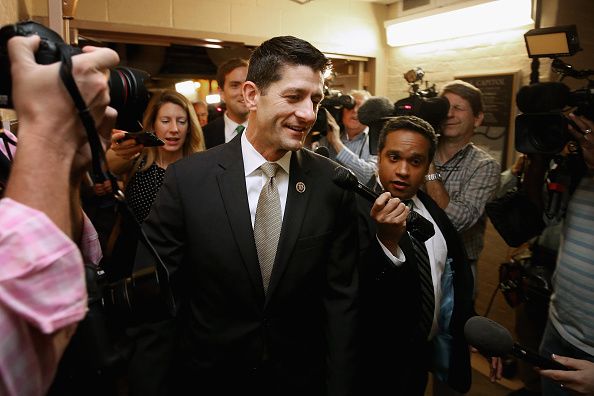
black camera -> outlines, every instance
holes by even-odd
[[[446,98],[438,96],[437,91],[434,84],[430,86],[427,82],[424,89],[420,89],[420,85],[416,82],[422,82],[425,74],[421,68],[418,67],[405,73],[404,77],[409,84],[409,97],[398,100],[394,104],[394,116],[410,115],[416,116],[431,124],[435,131],[439,132],[442,121],[446,119],[449,109],[449,102]]]
[[[0,108],[12,108],[11,92],[12,88],[10,69],[10,61],[8,56],[7,45],[8,40],[15,36],[22,36],[37,35],[42,39],[35,55],[38,64],[50,64],[60,61],[61,51],[69,51],[71,55],[76,55],[82,52],[80,48],[66,45],[58,34],[45,26],[33,21],[29,21],[5,26],[0,29]],[[142,116],[149,100],[150,96],[145,86],[145,82],[149,77],[148,73],[140,70],[126,67],[118,67],[110,70],[109,86],[111,99],[110,106],[117,110],[118,116],[116,123],[116,128],[134,132],[142,129],[141,124]]]
[[[583,115],[590,119],[594,119],[594,81],[589,77],[594,75],[594,70],[577,70],[557,57],[562,56],[571,56],[581,50],[575,25],[553,27],[532,29],[524,35],[528,55],[535,62],[537,58],[548,57],[553,59],[551,66],[554,71],[560,75],[559,82],[551,82],[539,83],[537,73],[531,84],[520,89],[516,97],[517,106],[523,114],[517,116],[515,122],[515,147],[517,151],[527,154],[559,154],[571,138],[568,129],[568,125],[573,122],[563,114],[568,109],[579,115]],[[561,82],[565,77],[588,80],[586,87],[572,91],[566,85]],[[538,72],[538,63],[533,63],[533,70]],[[574,128],[579,129],[575,124]]]
[[[317,115],[316,123],[312,126],[311,131],[318,132],[322,136],[326,136],[328,130],[327,111],[337,122],[341,126],[342,113],[343,109],[353,109],[356,105],[354,97],[350,95],[341,93],[340,91],[325,89],[325,96],[321,103]]]
[[[560,82],[552,82],[538,83],[523,87],[519,91],[516,98],[518,108],[524,113],[517,116],[515,122],[515,147],[517,151],[527,154],[539,153],[544,154],[555,154],[560,152],[571,138],[567,128],[572,121],[564,115],[564,110],[570,108],[578,115],[583,115],[590,119],[594,119],[594,81],[590,80],[586,87],[572,91],[564,84]],[[594,71],[580,71],[580,73],[587,73],[594,76]],[[562,62],[557,59],[557,63]],[[578,126],[573,126],[578,130]]]

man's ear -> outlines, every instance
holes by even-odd
[[[484,118],[484,112],[480,112],[475,118],[474,125],[475,128],[479,127],[482,123]]]
[[[242,91],[244,98],[245,104],[248,110],[252,111],[256,110],[258,101],[260,96],[260,92],[257,86],[251,81],[245,81],[242,87]]]

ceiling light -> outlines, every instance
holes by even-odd
[[[438,9],[439,14],[434,10],[426,13],[422,13],[408,17],[399,18],[384,22],[386,30],[388,44],[395,47],[436,41],[509,29],[532,24],[531,11],[532,11],[531,0],[497,0],[493,1],[474,1],[469,3],[463,8],[455,6]]]

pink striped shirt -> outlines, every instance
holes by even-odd
[[[54,376],[57,366],[51,346],[41,334],[49,334],[79,321],[85,316],[87,309],[87,297],[83,264],[83,258],[86,262],[97,264],[102,257],[97,235],[90,221],[85,216],[81,245],[84,257],[76,245],[44,214],[5,197],[0,202],[0,395],[41,395],[45,394]]]

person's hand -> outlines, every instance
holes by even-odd
[[[570,112],[569,118],[575,122],[575,123],[580,129],[579,131],[575,129],[573,125],[569,124],[569,131],[575,139],[579,142],[585,163],[591,172],[594,171],[594,134],[591,132],[594,128],[594,122],[583,116],[577,116]]]
[[[399,198],[393,198],[389,192],[384,192],[377,198],[372,207],[370,213],[371,218],[377,223],[377,236],[384,246],[394,254],[397,250],[398,243],[406,230],[406,220],[410,210]]]
[[[327,133],[327,138],[330,143],[334,143],[336,140],[340,140],[340,128],[337,122],[331,114],[326,109],[322,109],[326,112],[327,120],[327,124],[328,128]]]
[[[572,358],[556,355],[552,355],[553,360],[554,360],[573,370],[568,371],[562,370],[539,370],[540,374],[560,384],[564,388],[571,391],[579,395],[594,395],[594,363],[586,360]]]
[[[135,139],[130,139],[122,140],[124,137],[126,132],[120,130],[114,129],[111,138],[111,144],[110,149],[119,157],[124,160],[128,161],[138,156],[144,147],[142,144],[138,144]]]
[[[14,37],[8,41],[8,50],[11,62],[11,72],[13,84],[12,99],[21,126],[28,136],[19,136],[19,139],[39,139],[49,148],[53,147],[60,151],[70,149],[75,153],[86,141],[86,136],[76,108],[59,75],[60,62],[49,65],[40,65],[36,63],[34,56],[39,46],[40,37],[34,35],[26,37]],[[72,74],[78,88],[97,125],[102,122],[109,99],[109,92],[107,70],[119,62],[118,56],[113,50],[105,48],[84,47],[83,54],[72,56],[73,69]]]
[[[520,176],[523,172],[525,165],[527,165],[528,160],[526,154],[522,154],[518,156],[516,160],[513,164],[511,168],[511,173],[516,176]]]
[[[501,380],[502,376],[503,366],[503,362],[501,357],[491,357],[490,359],[489,357],[490,363],[490,380],[491,382],[495,382],[499,380]]]
[[[112,191],[111,181],[109,180],[105,180],[104,182],[100,183],[95,183],[93,186],[93,190],[96,196],[102,196],[110,194]]]

